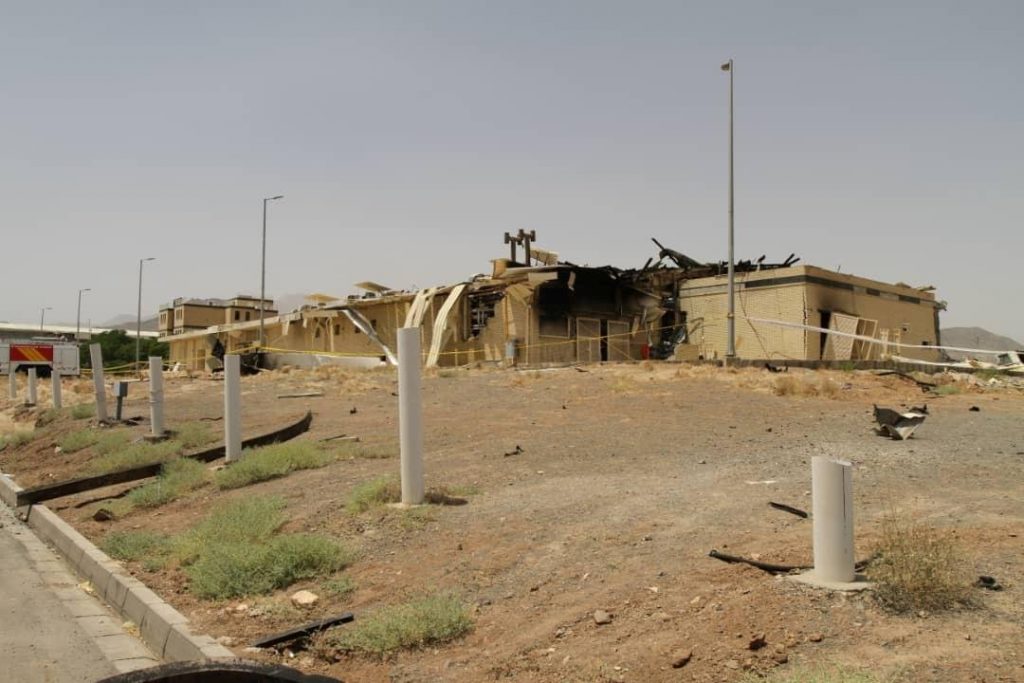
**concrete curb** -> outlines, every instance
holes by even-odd
[[[43,504],[24,507],[27,525],[43,540],[58,550],[81,577],[90,581],[99,597],[124,618],[138,625],[142,640],[161,658],[168,661],[186,661],[208,659],[235,658],[235,654],[208,636],[192,633],[186,618],[138,580],[124,572],[123,568]],[[0,474],[0,499],[10,507],[14,508],[18,491],[23,490],[8,476]]]

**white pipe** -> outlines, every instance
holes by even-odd
[[[58,410],[62,408],[62,390],[61,375],[59,371],[56,367],[51,367],[51,382],[52,380],[51,391],[53,408]]]
[[[92,372],[94,383],[96,402],[96,416],[98,421],[103,422],[107,420],[106,398],[105,391],[102,352],[100,344],[90,344],[90,355]]]
[[[417,505],[423,503],[424,495],[423,449],[420,388],[421,377],[420,330],[417,326],[398,329],[398,378],[402,504]]]
[[[855,580],[852,486],[852,466],[850,462],[834,460],[825,456],[814,456],[812,460],[812,486],[814,577],[819,580],[833,582],[851,582]]]
[[[16,366],[12,363],[9,366],[9,398],[16,401],[17,397]]]
[[[240,457],[242,448],[241,444],[240,407],[240,356],[236,354],[229,354],[224,356],[224,381],[225,385],[224,402],[224,416],[225,462],[233,462]]]
[[[163,383],[162,376],[163,358],[159,356],[149,358],[150,391],[151,435],[155,438],[163,437],[164,431],[163,406]]]
[[[37,372],[35,367],[29,367],[28,372],[27,399],[26,404],[34,407],[37,403]]]

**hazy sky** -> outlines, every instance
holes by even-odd
[[[490,270],[489,259],[506,254],[503,231],[535,228],[541,245],[576,263],[637,267],[655,252],[650,236],[703,261],[726,256],[727,128],[728,77],[718,65],[736,59],[736,233],[738,257],[781,260],[794,251],[808,263],[887,281],[934,286],[950,306],[942,325],[976,325],[1024,340],[1021,275],[1024,240],[1024,2],[1004,2],[484,2],[54,2],[0,2],[0,255],[0,320],[38,320],[40,307],[53,306],[46,319],[74,321],[77,289],[88,286],[82,320],[135,312],[138,258],[159,257],[146,265],[143,304],[147,315],[176,296],[221,296],[258,292],[261,197],[284,193],[269,217],[268,295],[302,292],[350,293],[354,282],[371,279],[396,287],[427,286]]]

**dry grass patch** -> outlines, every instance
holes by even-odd
[[[15,449],[30,442],[34,437],[33,432],[26,430],[18,430],[0,437],[0,450],[4,450],[8,448]]]
[[[313,534],[275,534],[286,520],[283,513],[284,503],[281,498],[245,498],[218,506],[208,518],[182,537],[177,545],[177,553],[190,579],[189,590],[200,598],[211,599],[231,598],[252,594],[265,594],[290,585],[297,580],[330,574],[347,566],[351,561],[351,555],[333,539]]]
[[[178,426],[174,431],[174,439],[182,444],[185,449],[196,449],[215,442],[219,439],[219,435],[213,432],[209,424],[205,422],[191,422]]]
[[[923,610],[940,611],[975,605],[971,583],[970,564],[951,532],[925,526],[894,513],[882,520],[882,536],[876,548],[877,558],[867,567],[868,578],[876,584],[874,595],[881,605],[896,612]]]
[[[145,531],[119,531],[108,534],[100,544],[101,549],[116,560],[141,562],[147,571],[155,571],[165,565],[172,551],[172,543],[170,538],[162,534]]]
[[[93,418],[96,413],[96,408],[94,403],[81,403],[72,406],[69,411],[70,416],[76,420]]]
[[[164,464],[158,477],[153,481],[133,490],[121,501],[115,505],[115,513],[121,516],[135,507],[148,508],[158,507],[170,502],[185,494],[206,484],[207,480],[207,471],[204,464],[187,458],[181,458]]]
[[[58,445],[63,453],[73,453],[92,446],[99,441],[100,436],[98,430],[87,428],[71,432],[59,440]]]
[[[385,607],[351,625],[326,633],[318,648],[348,653],[383,657],[404,649],[421,648],[448,642],[462,636],[470,631],[473,625],[467,609],[456,596],[449,594],[437,594],[420,598],[401,604]]]
[[[862,670],[854,670],[839,666],[818,666],[816,667],[801,667],[786,671],[775,671],[766,675],[754,674],[749,674],[742,679],[743,683],[896,683],[900,678],[892,676],[881,677],[873,673]]]
[[[381,477],[358,485],[352,490],[346,505],[349,512],[353,514],[359,514],[369,509],[389,503],[401,502],[401,488],[400,483],[395,477],[388,477]]]
[[[138,442],[129,444],[122,449],[94,459],[90,461],[88,469],[91,474],[101,474],[129,469],[161,462],[171,459],[182,450],[180,442],[171,440],[156,443]]]
[[[294,471],[323,467],[334,459],[333,455],[325,452],[318,444],[308,441],[292,441],[244,451],[240,460],[231,464],[216,474],[215,481],[219,489],[232,489],[285,476]]]
[[[785,373],[773,378],[771,384],[772,393],[778,396],[797,396],[834,398],[839,395],[841,388],[839,384],[826,375],[819,375],[802,377]]]

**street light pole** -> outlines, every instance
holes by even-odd
[[[92,288],[85,288],[78,290],[78,299],[76,319],[76,331],[75,338],[76,342],[80,342],[80,324],[81,308],[82,296],[83,292],[90,292]]]
[[[143,263],[147,261],[154,261],[155,257],[139,259],[138,295],[137,312],[136,345],[135,356],[135,366],[137,373],[140,368],[141,334],[141,311],[142,283]]]
[[[284,195],[279,195],[263,199],[262,241],[261,264],[261,275],[260,304],[259,346],[261,351],[265,343],[265,330],[264,326],[265,308],[265,276],[266,254],[266,235],[267,213],[267,203],[271,201],[282,199]]]
[[[41,334],[44,330],[45,311],[52,310],[52,307],[45,307],[41,309],[40,328]]]
[[[727,363],[735,358],[735,294],[734,249],[734,140],[733,136],[734,118],[733,97],[734,65],[731,58],[727,63],[721,65],[721,70],[729,72],[729,160],[728,223],[728,285],[727,340],[726,359]]]

